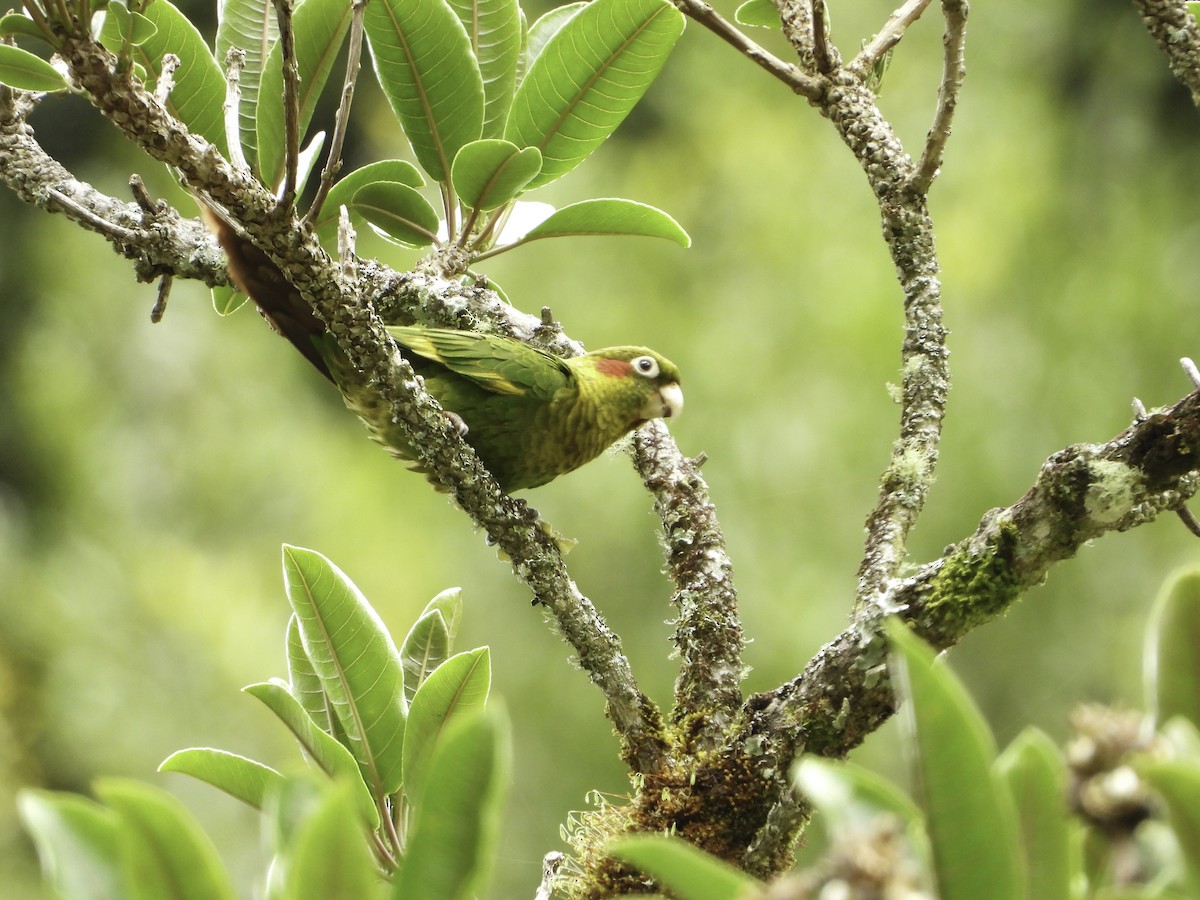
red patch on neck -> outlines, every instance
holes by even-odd
[[[631,373],[631,365],[627,360],[604,358],[603,357],[596,360],[596,370],[601,374],[613,377],[628,377]]]

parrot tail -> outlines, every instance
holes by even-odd
[[[253,300],[264,319],[294,346],[323,375],[332,382],[334,378],[317,347],[317,339],[326,333],[326,327],[299,293],[287,280],[282,272],[264,253],[243,237],[216,211],[201,201],[199,205],[203,221],[216,237],[227,257],[227,270],[235,286]]]

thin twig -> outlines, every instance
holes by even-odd
[[[159,282],[156,294],[156,299],[151,311],[150,318],[152,323],[157,324],[161,322],[164,317],[170,292],[173,282],[173,276],[168,274],[163,276]]]
[[[899,43],[908,27],[918,19],[932,0],[908,0],[902,6],[893,12],[883,27],[854,58],[847,67],[863,78],[875,65],[888,51]]]
[[[239,115],[241,95],[240,90],[240,77],[245,64],[245,51],[236,47],[230,47],[225,59],[227,87],[223,110],[229,161],[238,172],[249,172],[249,167],[242,148]]]
[[[1200,522],[1187,506],[1181,505],[1175,510],[1178,516],[1188,530],[1195,536],[1200,537]]]
[[[783,61],[753,41],[728,20],[715,11],[712,6],[703,0],[678,0],[678,6],[686,14],[700,23],[798,94],[812,100],[819,99],[824,92],[824,86],[820,80],[805,74],[796,66]]]
[[[1184,369],[1185,373],[1195,388],[1200,389],[1200,371],[1193,360],[1188,357],[1180,358],[1180,366]]]
[[[811,0],[811,7],[814,57],[817,70],[823,74],[827,74],[835,70],[840,63],[836,49],[832,47],[827,30],[827,8],[824,0]]]
[[[942,5],[946,26],[943,38],[944,51],[943,72],[938,94],[938,101],[933,123],[928,133],[925,146],[910,184],[913,190],[921,194],[926,194],[942,163],[945,147],[951,133],[952,122],[966,71],[964,55],[968,6],[966,0],[943,0]]]
[[[354,0],[352,7],[352,17],[349,31],[347,65],[328,156],[322,172],[317,192],[302,221],[309,226],[316,221],[342,164],[341,154],[348,128],[349,115],[357,78],[360,71],[364,13],[366,0]]]
[[[132,243],[138,240],[140,236],[140,232],[113,222],[95,213],[56,188],[52,188],[47,192],[49,197],[56,203],[62,206],[72,218],[84,225],[115,240]]]
[[[293,206],[296,196],[300,148],[299,75],[292,18],[293,9],[291,0],[273,0],[278,17],[283,77],[283,96],[285,123],[285,178],[278,197],[277,212],[284,213]]]
[[[154,96],[161,103],[165,104],[174,86],[174,74],[181,62],[180,57],[172,53],[166,53],[162,58],[159,74],[155,85]]]

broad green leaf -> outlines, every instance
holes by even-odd
[[[333,185],[319,214],[313,225],[320,239],[325,242],[336,238],[339,218],[339,208],[344,205],[349,206],[356,192],[368,184],[379,182],[396,182],[415,188],[422,187],[425,183],[419,171],[410,162],[399,160],[385,160],[369,164],[351,172]]]
[[[247,162],[257,171],[257,149],[258,135],[256,121],[263,71],[267,58],[279,39],[278,17],[272,0],[221,0],[218,4],[218,25],[215,44],[217,60],[223,72],[227,64],[227,55],[232,48],[241,49],[245,55],[244,65],[239,76],[239,94],[238,115],[239,137]]]
[[[464,206],[487,211],[494,209],[514,198],[537,174],[541,167],[541,154],[536,148],[521,149],[506,140],[487,139],[470,143],[464,146],[455,158],[452,169],[453,186]]]
[[[301,194],[320,154],[324,144],[326,133],[320,130],[313,137],[307,147],[302,148],[299,154],[298,159],[296,182],[296,195]]]
[[[237,311],[248,299],[246,295],[230,286],[218,286],[210,289],[213,308],[220,316],[227,316]]]
[[[429,674],[449,656],[450,635],[441,611],[431,610],[420,617],[408,634],[401,648],[401,655],[404,667],[404,678],[406,697],[411,702],[418,688],[426,679]]]
[[[304,649],[296,615],[293,613],[288,622],[286,641],[289,682],[289,691],[298,701],[314,722],[325,731],[332,733],[332,713],[320,681]]]
[[[160,75],[162,59],[168,53],[176,55],[181,61],[172,76],[173,86],[166,103],[168,110],[194,133],[201,136],[223,153],[227,152],[223,115],[226,86],[223,69],[214,58],[196,27],[168,0],[156,0],[145,7],[144,15],[156,28],[154,35],[132,49],[132,61],[143,68],[150,81],[147,86],[152,89]],[[122,40],[111,13],[105,17],[100,40],[111,50],[119,50]]]
[[[939,896],[943,900],[1011,900],[1022,895],[1023,879],[1012,797],[991,773],[996,748],[984,720],[961,684],[947,667],[934,661],[934,653],[898,620],[892,619],[887,627],[893,650],[892,668],[904,703],[904,721],[920,804],[925,811]]]
[[[1148,628],[1145,653],[1146,671],[1145,683],[1151,695],[1146,701],[1154,712],[1155,721],[1160,724],[1175,716],[1183,716],[1200,727],[1200,568],[1177,573],[1164,585],[1155,604]]]
[[[522,78],[547,43],[566,23],[587,6],[587,2],[575,2],[553,8],[538,18],[530,28],[522,55]]]
[[[424,799],[415,809],[408,849],[393,884],[392,900],[466,900],[481,892],[492,862],[503,792],[508,780],[509,744],[507,721],[499,710],[493,709],[464,717],[447,730],[430,762]]]
[[[1065,763],[1057,746],[1044,732],[1028,726],[997,759],[996,768],[1012,794],[1017,812],[1026,869],[1026,891],[1022,896],[1032,900],[1059,900],[1072,896],[1072,883],[1081,872],[1082,861],[1079,857],[1074,833],[1076,824],[1066,807],[1066,784]]]
[[[403,754],[403,780],[406,794],[416,807],[420,805],[425,777],[438,741],[450,720],[483,708],[490,688],[490,656],[487,646],[453,656],[432,672],[418,689],[411,704]]]
[[[217,788],[257,809],[261,809],[266,791],[283,777],[279,772],[254,760],[227,751],[210,748],[188,748],[172,754],[159,767],[159,771],[186,774],[212,785]]]
[[[352,16],[352,3],[341,0],[304,0],[296,8],[292,17],[297,67],[300,76],[298,98],[300,135],[304,136],[349,29]],[[281,44],[277,42],[273,46],[264,64],[258,93],[256,122],[259,172],[263,182],[274,189],[282,182],[285,168],[285,133]]]
[[[617,128],[655,79],[684,28],[684,18],[676,8],[660,0],[595,0],[568,21],[546,44],[518,88],[504,137],[520,147],[537,147],[544,157],[542,172],[530,183],[530,188],[549,183],[577,166]]]
[[[677,837],[653,834],[643,834],[620,839],[609,846],[609,853],[649,875],[681,900],[737,900],[748,895],[760,883],[745,873]]]
[[[453,158],[462,146],[481,137],[484,111],[484,91],[482,77],[464,26],[445,0],[375,0],[367,5],[364,22],[377,78],[423,169],[437,182],[447,183]]]
[[[516,0],[449,0],[450,5],[465,28],[482,78],[485,99],[482,137],[497,137],[502,135],[515,90],[518,64],[521,52],[522,36],[521,10]]]
[[[68,86],[63,76],[47,61],[28,51],[8,44],[0,44],[0,83],[16,89],[34,92],[53,92],[66,90]]]
[[[1173,760],[1139,765],[1138,770],[1150,785],[1165,801],[1170,825],[1181,851],[1187,871],[1189,895],[1200,896],[1200,764],[1191,760]]]
[[[288,900],[370,900],[384,895],[384,883],[378,873],[369,847],[368,836],[354,808],[354,799],[349,785],[339,784],[325,794],[319,804],[298,827],[290,853],[284,896]]]
[[[781,25],[780,13],[778,7],[770,0],[747,0],[735,10],[735,21],[741,25],[779,29]]]
[[[21,35],[33,37],[46,43],[46,37],[34,22],[25,15],[17,12],[11,12],[0,17],[0,37],[10,37]]]
[[[453,587],[442,591],[428,602],[421,615],[434,610],[441,612],[448,631],[451,643],[457,635],[462,617],[462,589],[458,587]],[[489,282],[489,287],[499,293],[499,288],[492,286]]]
[[[284,685],[277,680],[248,686],[243,690],[269,707],[295,736],[305,753],[332,779],[360,784],[358,791],[358,811],[373,829],[379,825],[379,813],[352,753],[334,737],[317,726]]]
[[[119,823],[117,837],[126,894],[131,900],[234,900],[236,893],[212,842],[188,810],[173,796],[149,784],[124,779],[104,779],[96,783],[96,791],[103,802],[116,812]]]
[[[117,832],[118,820],[115,813],[87,798],[73,794],[36,790],[21,790],[17,797],[17,808],[22,821],[35,843],[45,878],[54,888],[57,896],[65,898],[87,898],[91,900],[123,900]]]
[[[686,248],[690,246],[690,237],[670,215],[652,206],[630,200],[614,198],[602,198],[582,201],[560,208],[522,236],[520,243],[547,237],[620,235],[657,237],[672,241]]]
[[[389,238],[403,246],[416,247],[431,245],[436,239],[439,222],[437,213],[419,192],[407,185],[396,182],[373,182],[359,189],[354,195],[348,207],[350,212],[361,217]]]
[[[373,796],[378,799],[399,789],[405,724],[405,705],[402,664],[397,650],[381,619],[349,578],[324,556],[311,550],[285,545],[283,550],[285,583],[288,596],[296,614],[304,648],[330,701]]]
[[[130,11],[123,3],[113,2],[106,7],[107,15],[116,28],[121,38],[136,46],[144,43],[157,33],[157,28],[147,17],[137,12]]]

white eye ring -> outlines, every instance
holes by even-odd
[[[631,364],[638,373],[648,378],[653,378],[659,375],[659,366],[657,360],[650,356],[641,356],[632,360]]]

